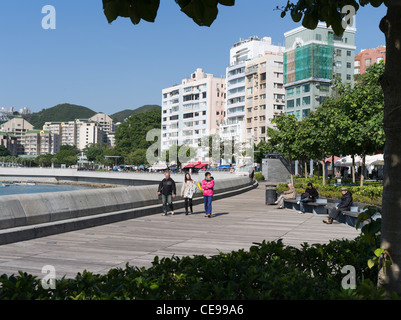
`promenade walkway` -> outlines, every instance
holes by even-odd
[[[289,209],[279,209],[275,206],[265,205],[265,188],[263,182],[258,188],[236,196],[214,201],[213,206],[214,217],[210,219],[204,217],[202,204],[194,206],[195,215],[185,216],[183,208],[178,210],[175,215],[162,216],[158,214],[81,230],[0,246],[0,274],[15,274],[20,270],[42,277],[42,266],[49,265],[54,266],[57,278],[74,276],[85,269],[95,273],[105,273],[112,267],[124,267],[127,262],[131,265],[150,267],[155,256],[163,257],[195,255],[196,254],[211,255],[243,248],[248,249],[254,242],[282,240],[286,245],[299,246],[303,243],[326,243],[333,239],[354,239],[360,232],[349,226],[337,223],[329,225],[321,223],[324,217],[311,214],[301,214]]]

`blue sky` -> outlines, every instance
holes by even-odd
[[[293,22],[290,17],[280,18],[280,12],[274,10],[276,5],[285,4],[287,0],[237,0],[234,7],[219,6],[219,17],[210,28],[197,26],[193,21],[180,11],[174,0],[162,0],[155,24],[141,21],[139,25],[133,26],[129,19],[119,18],[112,24],[108,23],[103,13],[101,0],[45,0],[20,0],[16,1],[1,1],[0,9],[0,106],[8,108],[12,106],[17,109],[25,106],[36,112],[60,103],[71,103],[85,106],[99,112],[110,114],[125,109],[134,109],[145,104],[161,104],[161,89],[181,82],[182,78],[187,77],[199,67],[216,76],[224,76],[226,67],[229,63],[229,50],[234,43],[252,36],[271,36],[274,44],[284,44],[284,32],[301,25]],[[368,6],[358,11],[356,43],[358,53],[361,49],[385,44],[385,39],[378,26],[386,11],[384,6],[377,9]],[[56,10],[56,30],[45,30],[41,28],[42,8],[46,5],[53,5]]]

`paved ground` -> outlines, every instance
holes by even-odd
[[[250,247],[252,242],[271,241],[282,239],[285,244],[298,246],[302,243],[327,243],[330,239],[355,238],[360,232],[349,226],[336,223],[329,225],[322,223],[324,217],[311,214],[300,214],[292,210],[265,205],[264,184],[256,189],[234,197],[213,201],[214,218],[209,219],[204,217],[201,204],[194,207],[196,214],[185,216],[182,209],[174,215],[162,216],[158,214],[97,227],[0,246],[0,274],[16,273],[20,270],[43,277],[42,266],[51,265],[55,267],[57,279],[63,276],[72,277],[85,269],[97,273],[104,273],[113,267],[123,266],[127,263],[139,266],[150,266],[155,256],[166,257],[200,254],[209,255]]]

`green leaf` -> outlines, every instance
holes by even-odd
[[[367,263],[369,268],[371,269],[375,264],[375,260],[371,259],[369,259]]]
[[[374,252],[374,253],[376,257],[380,257],[383,253],[385,250],[381,248],[377,248]]]

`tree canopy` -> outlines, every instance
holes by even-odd
[[[126,121],[119,125],[115,134],[116,144],[116,149],[122,156],[126,156],[131,153],[138,149],[146,150],[151,146],[153,142],[146,140],[146,136],[148,132],[152,129],[160,129],[161,125],[161,113],[160,109],[155,109],[143,113],[135,114],[128,118]]]

